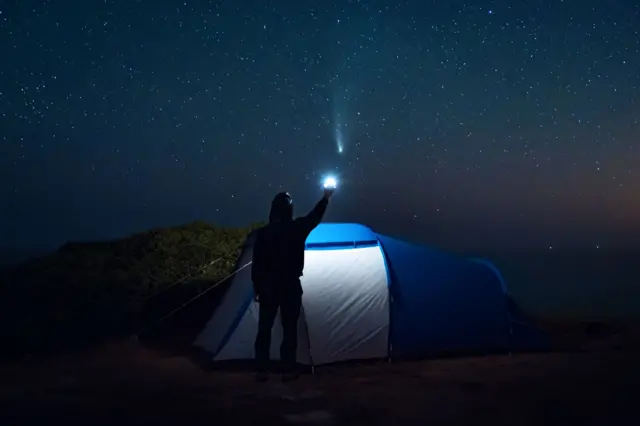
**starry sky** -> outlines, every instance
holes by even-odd
[[[332,174],[340,181],[325,220],[363,222],[380,232],[447,247],[536,247],[559,246],[596,247],[634,243],[640,228],[640,5],[634,0],[434,1],[349,0],[338,1],[278,0],[267,1],[87,0],[83,1],[4,0],[0,7],[0,246],[56,246],[68,240],[115,238],[150,228],[201,220],[239,227],[267,217],[270,200],[277,191],[287,189],[295,199],[297,214],[305,213],[321,195],[321,179]]]

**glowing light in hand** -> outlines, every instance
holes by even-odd
[[[335,178],[331,177],[327,177],[324,181],[323,187],[326,189],[335,189],[337,186],[337,182]]]

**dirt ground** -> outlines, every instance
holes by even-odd
[[[205,371],[184,357],[163,357],[133,341],[108,344],[88,352],[0,365],[0,425],[20,425],[54,421],[66,424],[183,424],[248,425],[252,424],[421,425],[495,424],[514,425],[567,425],[640,424],[640,416],[635,406],[639,400],[640,371],[637,352],[615,350],[602,344],[585,353],[528,354],[362,365],[339,365],[316,369],[316,374],[303,376],[296,383],[282,384],[276,375],[269,383],[256,383],[249,373]]]

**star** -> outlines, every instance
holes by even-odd
[[[172,6],[141,0],[126,6],[107,1],[95,10],[58,2],[25,1],[20,8],[7,3],[0,11],[1,49],[6,60],[0,70],[4,84],[0,92],[0,188],[3,210],[0,232],[3,242],[25,241],[54,246],[66,241],[113,237],[156,226],[202,220],[226,226],[242,226],[261,220],[274,192],[283,187],[296,194],[296,203],[311,206],[319,195],[318,178],[330,172],[340,177],[339,194],[330,210],[331,220],[363,222],[378,231],[457,250],[467,246],[531,247],[545,251],[570,246],[607,248],[632,241],[640,227],[637,174],[639,73],[640,53],[636,31],[640,26],[640,5],[626,1],[614,8],[593,0],[580,3],[552,2],[534,8],[523,3],[499,6],[489,0],[441,7],[428,2],[322,2],[310,9],[288,0],[260,9],[241,2],[231,8],[215,3],[180,2]],[[47,210],[47,220],[37,220],[33,213]]]

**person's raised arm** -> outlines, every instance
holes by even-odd
[[[326,211],[328,204],[329,200],[333,194],[334,190],[332,189],[325,189],[324,194],[322,198],[306,216],[301,217],[297,219],[301,232],[304,233],[305,238],[310,234],[313,229],[319,225]]]

